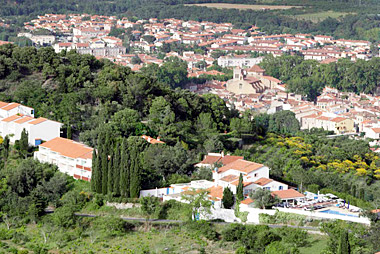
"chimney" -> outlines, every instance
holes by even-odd
[[[221,152],[221,156],[223,159],[224,155],[224,151]]]
[[[148,137],[147,140],[150,144],[151,141],[151,137]]]
[[[157,141],[160,141],[160,136],[158,136],[157,139]]]

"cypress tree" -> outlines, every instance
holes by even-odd
[[[96,186],[98,170],[97,167],[97,154],[95,149],[93,149],[92,157],[92,161],[91,178],[91,190],[94,192],[96,192]]]
[[[3,141],[2,148],[3,146],[3,152],[2,154],[4,162],[4,167],[6,166],[9,154],[10,148],[10,140],[8,136],[9,135],[6,135]]]
[[[67,138],[68,139],[72,139],[72,128],[70,124],[67,124],[67,134],[66,132],[67,136],[66,134]]]
[[[230,209],[234,204],[234,196],[232,192],[229,187],[225,187],[227,188],[224,188],[222,202],[224,208],[226,209]]]
[[[24,128],[21,134],[21,137],[19,141],[20,152],[23,157],[26,158],[28,153],[29,146],[28,139],[28,134]]]
[[[95,181],[96,180],[95,184],[96,188],[95,188],[97,193],[102,193],[102,181],[103,173],[102,175],[103,170],[102,165],[102,156],[104,148],[104,140],[103,135],[99,135],[98,141],[97,143],[98,149],[96,159],[96,171],[97,169],[96,177]]]
[[[113,172],[114,178],[113,182],[114,184],[113,189],[114,193],[116,196],[120,196],[120,146],[119,142],[117,142],[115,147],[113,165]]]
[[[129,156],[128,149],[126,145],[126,141],[127,140],[123,139],[120,149],[121,150],[120,163],[120,190],[121,196],[126,197],[130,197],[130,192],[129,181],[130,183],[129,174],[129,165],[131,164],[129,160]]]
[[[337,254],[349,254],[351,253],[349,239],[348,231],[346,230],[342,232],[341,231],[340,240],[339,242]]]
[[[131,160],[130,175],[130,197],[134,198],[138,198],[141,186],[141,159],[141,154],[138,152],[136,147],[133,147],[133,151],[130,156],[131,156]]]
[[[107,181],[108,179],[107,188],[108,188],[107,192],[108,194],[112,194],[114,191],[113,186],[114,188],[114,164],[113,166],[114,160],[114,149],[112,144],[110,151],[110,155],[108,167],[108,172]]]
[[[106,138],[104,145],[104,148],[102,152],[102,194],[106,195],[108,191],[108,186],[107,188],[108,182],[108,173],[109,165],[108,167],[109,161],[110,142],[110,135],[107,131]]]
[[[240,201],[244,200],[243,189],[243,176],[240,172],[238,187],[237,185],[237,191],[236,196],[239,201]]]

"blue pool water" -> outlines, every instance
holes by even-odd
[[[338,215],[349,216],[354,217],[358,217],[358,215],[348,214],[342,213],[338,211],[332,210],[323,210],[325,211],[320,211],[321,213],[325,213]]]

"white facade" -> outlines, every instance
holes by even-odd
[[[226,56],[222,56],[218,58],[218,65],[222,67],[237,67],[237,66],[241,68],[246,67],[251,67],[260,63],[263,59],[263,57],[251,58],[253,57],[238,57]]]
[[[22,114],[22,115],[34,117],[34,109],[17,103],[8,103],[0,101],[0,119],[6,118],[16,114]]]
[[[29,145],[33,146],[37,146],[43,141],[48,141],[52,139],[60,136],[60,131],[62,124],[58,122],[52,121],[44,118],[40,118],[36,119],[28,116],[24,116],[20,114],[18,114],[5,118],[0,121],[0,136],[4,137],[9,136],[11,144],[13,143],[21,138],[21,132],[25,129],[28,134],[28,141]]]
[[[56,138],[40,145],[39,146],[39,151],[34,153],[34,158],[41,162],[51,163],[58,166],[59,171],[60,171],[74,177],[76,179],[81,179],[86,181],[90,181],[91,177],[92,160],[92,156],[93,148],[88,147],[83,144],[68,139],[62,138]]]

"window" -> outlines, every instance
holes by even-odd
[[[279,190],[283,190],[283,186],[279,186]]]
[[[239,74],[235,74],[235,79],[239,79]]]
[[[243,86],[240,82],[239,84],[239,89],[242,89],[242,85]]]
[[[254,177],[257,177],[258,175],[258,173],[256,173],[255,172]]]

